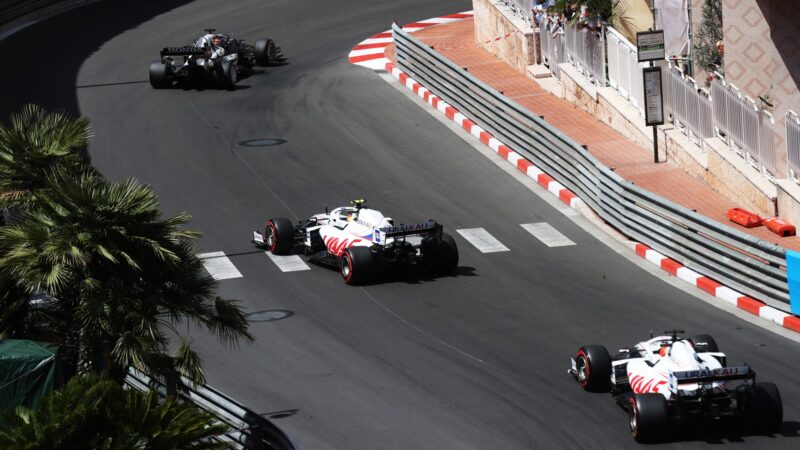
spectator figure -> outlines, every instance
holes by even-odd
[[[533,7],[534,21],[537,26],[542,27],[545,25],[545,21],[548,13],[547,10],[555,4],[555,0],[535,0]]]

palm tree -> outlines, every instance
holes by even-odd
[[[82,160],[82,155],[92,135],[89,121],[85,118],[74,119],[63,112],[47,112],[38,106],[28,104],[19,113],[11,116],[9,126],[0,125],[0,208],[26,208],[32,200],[32,193],[42,186],[45,172],[56,164],[71,166],[79,165]]]
[[[0,448],[9,449],[120,449],[215,449],[232,448],[226,444],[210,441],[214,437],[229,431],[228,427],[216,421],[214,416],[197,408],[193,405],[183,403],[176,397],[170,397],[160,404],[156,393],[124,389],[111,380],[95,375],[77,376],[62,388],[43,398],[35,410],[20,406],[6,411],[0,418]]]
[[[94,169],[84,168],[76,173],[73,167],[56,166],[45,176],[44,185],[37,191],[35,207],[24,212],[21,219],[0,229],[0,270],[28,294],[42,289],[54,298],[47,316],[57,318],[56,331],[67,359],[65,371],[108,371],[120,381],[130,365],[154,375],[174,375],[174,370],[196,382],[204,381],[199,359],[187,342],[182,342],[173,356],[166,355],[169,344],[166,333],[185,321],[204,327],[231,345],[237,345],[240,339],[252,340],[245,317],[238,305],[215,296],[216,282],[205,272],[191,242],[199,234],[181,229],[191,218],[184,213],[168,219],[161,219],[157,197],[151,188],[132,180],[119,183],[106,182]]]

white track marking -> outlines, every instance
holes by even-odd
[[[216,280],[221,280],[244,277],[236,268],[224,252],[220,251],[221,252],[211,252],[197,255],[202,262],[209,274]]]
[[[575,243],[569,239],[548,223],[530,223],[528,224],[521,224],[522,227],[543,243],[549,247],[573,246]]]
[[[310,267],[297,255],[275,255],[269,252],[265,252],[275,265],[283,272],[288,272],[310,270]]]
[[[510,251],[508,248],[490,234],[484,228],[473,228],[471,229],[458,229],[457,232],[465,239],[483,253]]]

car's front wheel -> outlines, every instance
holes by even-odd
[[[256,62],[259,66],[265,66],[276,63],[278,62],[277,47],[272,39],[260,39],[255,42],[254,47],[254,51]]]
[[[612,360],[606,348],[600,345],[588,345],[579,349],[575,357],[575,375],[579,383],[584,390],[595,392],[608,392],[611,384],[610,380],[612,367]]]
[[[290,252],[294,245],[294,227],[289,219],[283,218],[272,218],[267,221],[264,236],[266,250],[274,254],[285,254]]]

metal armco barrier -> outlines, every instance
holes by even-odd
[[[393,29],[399,68],[514,150],[524,156],[577,195],[604,220],[631,238],[717,281],[778,308],[786,309],[789,301],[784,249],[716,222],[638,187],[614,173],[574,141],[536,116],[432,50],[394,24]]]
[[[183,383],[186,388],[178,391],[178,395],[185,400],[193,403],[200,408],[215,415],[220,421],[232,427],[233,431],[217,438],[218,440],[232,445],[238,448],[252,450],[296,450],[297,448],[283,431],[259,414],[250,410],[222,393],[208,386],[198,386],[192,389],[190,381],[183,378]],[[155,391],[162,399],[167,397],[167,387],[158,381],[131,367],[124,382],[129,386],[142,391]]]
[[[790,176],[796,180],[800,179],[800,118],[795,112],[790,110],[786,114],[785,118],[786,138],[788,157],[788,166]]]

